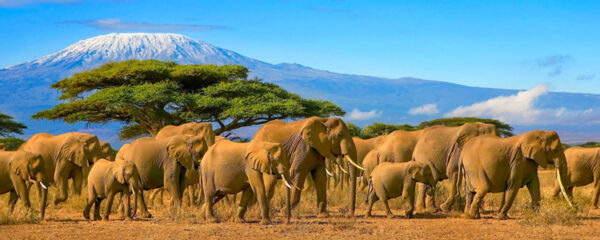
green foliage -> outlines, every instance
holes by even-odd
[[[95,69],[79,73],[55,83],[51,87],[62,91],[59,99],[68,101],[52,108],[33,115],[33,119],[59,119],[69,123],[82,122],[103,124],[112,120],[127,123],[120,131],[120,139],[129,139],[143,135],[154,135],[163,127],[171,124],[175,125],[193,121],[216,122],[221,127],[215,130],[216,134],[247,126],[261,124],[271,120],[315,116],[345,115],[344,111],[332,102],[302,98],[298,95],[289,92],[272,83],[265,83],[257,79],[247,80],[248,69],[242,66],[232,65],[219,66],[213,65],[179,65],[175,63],[152,60],[141,61],[133,60],[121,62],[112,62]]]
[[[587,142],[583,144],[575,145],[577,146],[589,148],[598,147],[600,147],[600,143],[598,142],[591,141]]]
[[[6,151],[7,150],[13,151],[18,149],[25,141],[19,138],[13,137],[9,137],[5,138],[0,138],[0,145],[4,145],[6,147]]]
[[[361,135],[361,131],[362,129],[356,125],[350,122],[345,122],[346,125],[350,133],[353,137],[360,137]]]
[[[390,133],[397,130],[412,131],[416,130],[416,127],[406,124],[399,125],[393,124],[391,124],[379,123],[376,122],[371,125],[364,127],[361,131],[361,138],[368,139],[366,138],[371,138],[383,135],[391,134]]]
[[[12,116],[7,115],[2,113],[0,113],[0,137],[7,137],[13,134],[23,134],[22,130],[27,128],[24,124],[14,121]]]
[[[421,129],[436,125],[442,125],[452,127],[456,126],[460,126],[466,123],[471,122],[479,122],[491,124],[495,125],[498,130],[499,134],[504,137],[513,136],[513,128],[509,124],[493,119],[486,119],[470,117],[456,117],[454,118],[447,118],[437,119],[430,121],[423,122],[418,125],[418,129]]]

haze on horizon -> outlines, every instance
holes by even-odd
[[[295,63],[335,72],[392,78],[409,77],[445,81],[472,86],[519,89],[531,89],[540,84],[545,84],[552,91],[600,93],[597,73],[600,33],[591,30],[600,23],[600,3],[591,1],[572,3],[557,1],[505,1],[497,3],[485,3],[477,1],[430,2],[412,1],[379,1],[375,3],[367,1],[302,1],[280,0],[255,2],[251,1],[172,1],[165,3],[160,1],[84,0],[1,0],[0,5],[0,31],[5,37],[0,38],[0,66],[4,67],[36,59],[62,49],[79,40],[112,32],[169,32],[178,33],[270,63]]]

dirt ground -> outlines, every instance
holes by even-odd
[[[277,212],[273,214],[273,224],[265,226],[258,223],[259,218],[255,207],[249,211],[247,217],[248,223],[234,223],[227,217],[233,214],[235,206],[224,203],[217,207],[222,223],[205,223],[196,207],[185,207],[182,214],[175,216],[168,211],[156,207],[151,209],[155,217],[151,219],[137,219],[133,221],[124,221],[116,219],[116,215],[109,221],[85,221],[81,214],[81,199],[74,198],[61,208],[50,207],[46,221],[39,223],[19,223],[8,225],[0,225],[0,239],[203,239],[239,239],[243,238],[264,239],[284,238],[291,239],[421,239],[600,239],[600,213],[586,208],[577,213],[575,221],[546,224],[532,224],[525,221],[530,215],[521,214],[529,200],[527,192],[523,188],[510,214],[511,220],[495,220],[490,211],[478,220],[464,219],[458,211],[447,214],[419,213],[412,219],[403,219],[403,210],[406,206],[401,206],[401,201],[392,202],[391,205],[397,217],[392,219],[386,219],[380,203],[375,204],[374,218],[364,220],[364,194],[359,195],[357,216],[353,218],[344,217],[346,199],[331,197],[329,209],[331,216],[326,218],[314,218],[314,195],[307,193],[296,211],[291,224],[284,224],[282,215]],[[543,186],[544,198],[548,198],[552,180],[552,171],[543,171],[540,176]],[[576,192],[576,201],[583,207],[591,194],[591,189],[587,187]],[[490,196],[486,208],[497,209],[495,196]],[[549,208],[554,207],[543,202],[541,208]],[[281,200],[276,198],[273,205],[280,204]],[[7,197],[2,196],[1,203]],[[559,212],[557,216],[564,214]]]

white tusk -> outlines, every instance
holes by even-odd
[[[135,194],[135,192],[134,188],[131,188],[133,194]]]
[[[348,174],[348,170],[347,172],[343,167],[344,166],[339,165],[338,166],[341,170],[343,173]]]
[[[332,173],[326,168],[325,169],[325,170],[328,176],[329,175],[330,177],[334,177]]]
[[[566,193],[558,168],[556,168],[556,171],[557,177],[561,191],[564,197],[570,206],[571,207],[573,208],[574,206],[569,197]]]
[[[348,161],[354,166],[359,169],[363,171],[367,170],[366,169],[359,165],[355,162],[347,155],[345,155],[345,159]]]
[[[47,188],[41,181],[39,182],[41,186],[43,189],[47,189]]]
[[[287,187],[290,189],[292,189],[292,187],[288,182],[284,176],[285,175],[281,174],[282,179],[284,183],[286,186]]]

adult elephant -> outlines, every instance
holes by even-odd
[[[363,168],[355,162],[357,158],[356,148],[351,135],[344,122],[338,118],[328,118],[313,117],[288,123],[278,120],[271,121],[263,125],[256,133],[250,145],[265,142],[279,143],[283,145],[290,159],[290,176],[294,185],[300,187],[292,191],[292,206],[296,206],[300,202],[301,189],[307,176],[310,174],[315,184],[317,195],[317,216],[327,216],[326,205],[326,193],[327,181],[326,166],[330,166],[337,159],[339,165],[344,165],[342,159],[350,163],[348,171],[351,179],[351,203],[349,215],[354,216],[356,195],[356,168]],[[264,175],[267,195],[269,200],[273,197],[277,176]]]
[[[74,193],[77,195],[81,194],[81,190],[84,179],[84,171],[87,171],[88,167],[103,156],[98,138],[90,134],[77,132],[73,132],[54,136],[47,133],[39,133],[34,135],[20,146],[19,150],[23,150],[29,152],[41,155],[43,161],[44,171],[47,176],[52,176],[50,183],[58,185],[59,193],[55,195],[54,202],[55,205],[68,199],[68,180],[72,178],[73,182]],[[47,195],[47,189],[43,189],[39,184],[35,184],[38,190],[39,200]],[[44,209],[45,205],[41,207]]]
[[[466,123],[461,126],[453,127],[442,126],[440,125],[427,128],[423,130],[414,148],[412,159],[418,162],[423,162],[429,164],[432,170],[434,177],[438,182],[448,178],[451,182],[450,193],[451,197],[457,193],[456,184],[458,172],[458,162],[462,148],[466,142],[475,137],[482,135],[497,135],[496,126],[489,124],[476,122],[474,123]],[[435,212],[439,210],[435,204],[435,185],[433,191],[428,191],[421,183],[420,192],[417,204],[422,210],[429,206]],[[453,200],[449,198],[442,206],[443,210],[448,210]]]
[[[177,135],[172,137],[160,139],[145,137],[135,140],[129,145],[122,147],[117,157],[117,161],[130,161],[134,162],[142,180],[143,189],[147,190],[159,188],[164,186],[166,190],[170,192],[177,208],[181,207],[183,188],[185,185],[185,174],[188,169],[194,169],[199,164],[198,160],[203,156],[207,149],[207,145],[203,138],[194,136],[184,135]],[[143,195],[143,191],[138,191],[139,197],[142,217],[151,217],[144,200]]]
[[[505,192],[504,196],[505,200],[497,217],[501,219],[506,219],[509,210],[519,189],[523,186],[527,186],[534,207],[539,206],[540,196],[540,184],[538,176],[538,166],[545,167],[549,164],[554,164],[563,194],[569,203],[572,204],[570,199],[564,190],[562,183],[568,181],[566,160],[559,137],[556,132],[538,130],[525,133],[521,135],[507,138],[501,138],[497,136],[478,136],[465,144],[460,160],[460,165],[464,170],[466,199],[465,216],[469,218],[480,218],[479,210],[481,202],[487,193],[494,193]]]
[[[398,163],[411,161],[413,152],[416,144],[419,138],[424,130],[410,131],[397,130],[389,134],[362,141],[354,138],[357,149],[358,158],[365,170],[363,174],[363,184],[369,178],[372,171],[377,165],[383,162],[393,162]]]
[[[564,152],[566,159],[567,178],[562,182],[567,193],[572,199],[572,192],[574,187],[586,186],[592,182],[594,190],[592,200],[592,206],[594,209],[598,208],[598,201],[600,193],[600,148],[596,147],[596,148],[570,147]],[[557,197],[561,190],[559,182],[558,180],[552,192],[552,196]]]
[[[110,161],[114,161],[115,159],[115,154],[110,144],[107,142],[100,141],[100,145],[103,157],[103,159]]]
[[[199,136],[203,138],[208,146],[214,145],[215,141],[215,134],[212,127],[211,123],[201,122],[192,122],[186,123],[176,126],[170,125],[164,127],[157,133],[156,138],[158,139],[171,137],[177,135],[186,135]]]
[[[213,211],[213,205],[227,195],[242,192],[242,197],[237,212],[236,221],[243,222],[246,209],[254,195],[261,209],[262,223],[267,225],[271,222],[269,214],[270,211],[269,202],[266,195],[265,186],[263,179],[265,175],[276,176],[281,176],[287,187],[291,188],[289,172],[290,165],[287,153],[281,144],[268,142],[238,143],[227,140],[222,140],[217,142],[214,146],[210,147],[203,159],[201,172],[202,180],[202,187],[205,197],[203,210],[206,211],[206,216],[209,221],[216,221]],[[288,191],[286,195],[288,222],[290,214],[290,196]]]
[[[5,144],[4,143],[0,143],[0,151],[7,150],[7,148]]]

